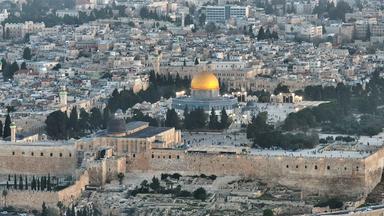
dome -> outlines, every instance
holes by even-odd
[[[203,72],[194,76],[191,82],[191,86],[192,90],[219,90],[219,82],[215,75],[213,73]]]
[[[107,131],[109,134],[113,134],[115,135],[120,134],[124,134],[126,131],[126,123],[123,116],[123,112],[120,109],[115,112],[115,113],[109,121],[107,127]]]

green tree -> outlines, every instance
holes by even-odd
[[[45,120],[46,126],[47,135],[53,139],[56,140],[61,139],[59,140],[66,139],[67,139],[68,133],[67,128],[68,128],[67,124],[68,120],[68,118],[66,114],[60,111],[54,111],[48,115],[46,121]]]
[[[7,207],[7,201],[8,191],[4,189],[3,188],[2,195],[4,198],[4,206]]]
[[[193,192],[193,196],[196,200],[197,199],[204,201],[206,200],[207,196],[206,190],[203,188],[201,187],[197,189]]]
[[[212,130],[213,130],[219,129],[219,125],[221,127],[219,124],[218,120],[218,116],[217,116],[215,111],[213,107],[211,110],[211,112],[209,118],[208,128]]]
[[[78,122],[78,126],[81,133],[81,135],[83,135],[87,132],[88,132],[90,128],[90,123],[89,125],[90,120],[90,116],[89,116],[88,112],[84,111],[86,110],[82,108],[81,110],[80,108],[80,118]]]
[[[31,60],[32,59],[32,55],[31,50],[29,47],[25,47],[23,51],[23,59],[27,60]]]
[[[20,68],[24,70],[25,69],[27,69],[26,63],[24,62],[23,61],[20,67]]]
[[[68,121],[68,125],[69,133],[70,137],[76,137],[78,134],[79,130],[79,126],[78,115],[77,109],[78,108],[74,107],[73,108],[71,111],[70,116]]]
[[[102,114],[100,110],[101,109],[96,108],[92,108],[91,110],[90,121],[90,125],[92,129],[93,130],[97,130],[102,128],[103,126],[103,119]]]
[[[7,138],[7,137],[11,136],[11,127],[10,129],[11,122],[11,118],[9,114],[7,114],[5,121],[3,133],[3,138]]]
[[[48,210],[46,206],[45,202],[43,202],[42,207],[42,212],[41,216],[48,216]]]
[[[264,30],[263,26],[261,26],[258,32],[257,36],[257,40],[260,40],[258,41],[266,39]]]
[[[223,106],[222,112],[221,110],[220,124],[220,128],[222,129],[226,129],[230,126],[231,122],[230,118],[229,117],[226,112],[225,108]]]
[[[168,109],[166,115],[165,126],[168,127],[176,127],[174,128],[179,129],[181,128],[180,121],[179,117],[176,111],[174,110],[176,109]]]
[[[263,211],[263,216],[274,216],[274,214],[272,210],[270,209],[266,209],[264,210]]]
[[[3,124],[1,120],[0,121],[0,137],[3,137]]]
[[[159,191],[161,188],[159,179],[155,177],[154,178],[153,176],[152,181],[149,186],[153,191],[158,192],[159,192]]]

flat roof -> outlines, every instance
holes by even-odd
[[[130,131],[140,127],[145,126],[149,124],[148,122],[140,121],[134,121],[127,123],[126,126],[127,131]]]
[[[154,127],[148,126],[150,127],[144,128],[144,129],[131,134],[126,137],[131,138],[145,138],[152,137],[163,132],[168,130],[172,128],[166,127]]]

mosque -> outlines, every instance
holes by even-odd
[[[230,96],[220,96],[220,89],[219,82],[217,78],[213,73],[205,72],[200,72],[194,76],[191,82],[191,96],[185,96],[177,97],[172,100],[172,108],[179,110],[183,110],[186,108],[193,110],[198,108],[202,108],[205,112],[210,112],[212,108],[217,111],[220,111],[224,108],[227,112],[231,113],[238,104],[237,98]]]

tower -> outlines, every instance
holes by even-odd
[[[60,105],[63,106],[67,106],[67,92],[65,86],[63,86],[61,92],[60,90],[59,95]]]
[[[185,25],[185,19],[184,12],[182,12],[181,15],[181,27],[183,28]]]
[[[11,132],[11,142],[16,142],[16,128],[17,130],[16,125],[13,121],[10,126]]]

